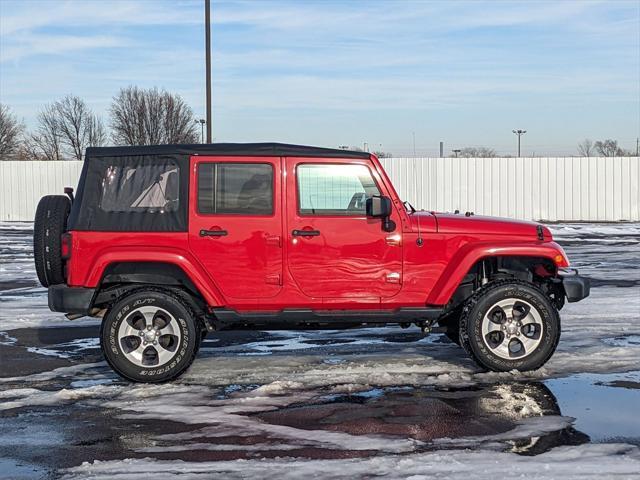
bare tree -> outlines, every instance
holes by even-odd
[[[134,86],[130,86],[121,90],[113,100],[110,110],[111,117],[112,139],[116,145],[143,145],[196,143],[198,138],[193,111],[179,95],[155,88],[145,90]]]
[[[392,158],[393,156],[393,154],[389,152],[381,151],[375,151],[373,152],[372,153],[377,156],[375,157],[382,158]]]
[[[86,147],[104,145],[107,137],[103,124],[99,117],[92,112],[83,100],[78,97],[70,95],[58,101],[44,107],[37,117],[38,124],[35,130],[26,138],[22,152],[22,157],[46,160],[60,160],[66,158],[82,160]]]
[[[595,150],[601,155],[606,157],[619,156],[624,156],[624,152],[618,145],[617,140],[607,139],[603,141],[596,141],[594,145]]]
[[[468,148],[461,149],[458,156],[462,157],[471,158],[489,158],[496,157],[496,153],[495,150],[487,147],[466,147]]]
[[[59,120],[55,105],[46,105],[38,115],[37,119],[38,124],[34,132],[29,135],[25,142],[25,149],[31,158],[45,160],[62,160],[61,143],[61,136]]]
[[[12,112],[8,106],[0,104],[0,157],[11,156],[17,153],[20,147],[22,134],[24,130],[24,126]]]
[[[57,117],[60,139],[63,146],[67,148],[72,157],[78,160],[82,160],[86,148],[90,146],[100,146],[104,144],[106,140],[106,133],[101,120],[93,113],[82,99],[76,96],[70,95],[59,101],[54,103],[53,108]]]
[[[593,141],[589,139],[586,139],[578,144],[577,149],[580,156],[585,157],[591,157],[595,152],[595,147]]]

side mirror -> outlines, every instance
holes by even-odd
[[[368,217],[379,218],[384,218],[390,216],[392,211],[391,201],[390,198],[383,196],[372,196],[366,200],[366,214]]]
[[[372,196],[366,200],[366,215],[369,217],[382,219],[382,229],[386,232],[390,232],[394,231],[396,227],[395,223],[390,218],[392,211],[392,203],[390,198],[385,196]]]

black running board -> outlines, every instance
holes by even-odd
[[[212,321],[217,329],[261,329],[272,330],[295,329],[351,328],[361,326],[372,326],[393,323],[411,323],[416,322],[429,324],[439,317],[444,309],[437,307],[428,307],[424,308],[401,308],[393,310],[325,310],[297,309],[286,309],[276,312],[240,312],[230,309],[213,309],[214,318]]]

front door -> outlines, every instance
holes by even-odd
[[[394,232],[383,232],[381,219],[367,218],[365,207],[367,198],[373,195],[388,195],[369,161],[341,163],[335,159],[303,158],[286,158],[287,226],[287,256],[289,272],[301,290],[310,297],[321,298],[324,303],[338,302],[342,299],[374,304],[379,303],[381,298],[395,295],[401,289],[402,273],[402,249],[400,221],[396,212],[392,215],[398,226]]]
[[[281,291],[283,267],[281,193],[281,159],[277,157],[205,157],[193,156],[191,160],[191,168],[196,180],[191,184],[189,234],[190,247],[225,297],[243,299],[270,298]]]

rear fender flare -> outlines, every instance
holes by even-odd
[[[141,262],[166,263],[178,266],[191,281],[201,294],[208,306],[216,307],[225,305],[224,298],[212,279],[201,265],[189,253],[181,251],[172,251],[149,247],[143,250],[133,249],[119,250],[112,250],[104,252],[98,257],[87,281],[86,286],[95,288],[99,285],[108,266],[117,263],[132,263]]]
[[[426,299],[428,305],[446,305],[464,277],[479,260],[486,258],[505,256],[538,257],[548,258],[553,262],[554,257],[562,253],[561,247],[553,241],[534,244],[524,244],[520,243],[508,244],[489,243],[485,244],[468,244],[459,250],[451,259]]]

